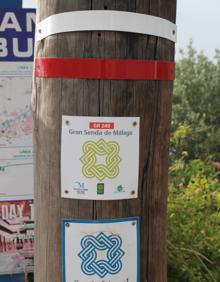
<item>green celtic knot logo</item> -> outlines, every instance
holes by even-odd
[[[119,164],[122,160],[119,155],[120,149],[120,145],[115,141],[107,142],[101,138],[100,140],[96,142],[92,141],[88,141],[84,143],[83,148],[83,155],[80,159],[83,165],[82,169],[83,175],[87,178],[96,178],[101,181],[107,178],[113,179],[117,177],[119,173]],[[106,156],[105,160],[105,164],[97,164],[99,155],[101,157]]]

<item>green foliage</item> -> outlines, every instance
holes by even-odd
[[[193,282],[212,281],[220,281],[220,190],[220,184],[216,173],[212,164],[204,162],[200,160],[193,160],[186,164],[183,157],[180,165],[173,164],[170,169],[169,219],[169,226],[168,231],[169,271],[170,281],[174,281],[178,282],[185,281]]]
[[[171,159],[171,163],[169,171],[170,175],[169,191],[169,206],[168,217],[169,221],[168,230],[168,264],[169,282],[203,282],[220,281],[220,178],[215,169],[212,160],[220,161],[220,53],[216,51],[216,62],[209,61],[203,54],[197,55],[190,43],[187,55],[182,54],[182,58],[177,65],[177,77],[175,87],[170,155]]]
[[[181,125],[188,128],[187,137],[176,147],[172,153],[174,159],[179,157],[180,145],[182,150],[188,151],[188,159],[195,159],[199,158],[204,160],[207,156],[216,160],[220,160],[220,87],[220,52],[216,50],[216,57],[214,62],[210,60],[202,54],[197,54],[190,43],[187,54],[186,55],[181,51],[182,57],[177,64],[177,77],[175,84],[173,106],[173,114],[172,131],[175,132]]]

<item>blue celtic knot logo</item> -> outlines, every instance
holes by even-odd
[[[122,244],[122,240],[120,236],[116,235],[112,235],[108,236],[103,233],[100,233],[96,236],[86,236],[82,238],[81,243],[82,251],[78,255],[82,261],[81,268],[83,273],[87,275],[92,275],[97,274],[100,278],[104,278],[108,274],[113,274],[111,275],[117,274],[122,270],[122,264],[121,259],[125,253],[121,248]],[[97,256],[97,251],[107,251],[106,260],[99,260]]]

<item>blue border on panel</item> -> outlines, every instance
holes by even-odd
[[[117,222],[123,222],[132,221],[136,221],[137,241],[137,281],[135,282],[140,282],[140,217],[130,217],[128,218],[113,219],[105,220],[62,220],[62,270],[63,282],[66,282],[66,271],[65,267],[66,263],[65,256],[65,227],[66,223],[74,223],[93,224],[109,224]]]
[[[25,280],[24,274],[16,274],[12,275],[0,275],[0,282],[24,282]]]
[[[22,8],[22,0],[0,0],[0,8]]]

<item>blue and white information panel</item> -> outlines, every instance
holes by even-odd
[[[34,45],[35,21],[35,9],[12,9],[0,9],[0,200],[5,201],[33,199],[33,160],[32,137],[32,122],[31,99]]]
[[[91,221],[85,220],[63,220],[63,268],[64,282],[140,282],[139,271],[139,256],[140,251],[139,244],[140,240],[139,236],[139,218],[133,218]]]
[[[0,12],[0,55],[1,61],[13,62],[17,61],[21,62],[22,61],[33,61],[34,44],[35,22],[35,9],[6,9],[8,10],[1,9]]]

